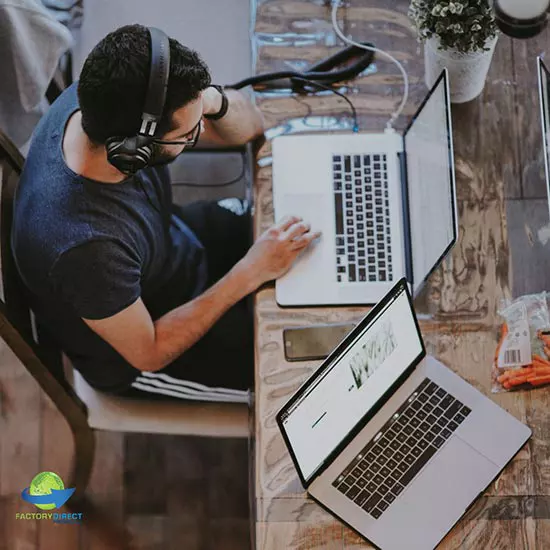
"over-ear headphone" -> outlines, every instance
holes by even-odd
[[[170,46],[168,36],[158,28],[148,28],[151,46],[151,58],[149,79],[145,102],[141,119],[141,126],[138,135],[126,137],[117,136],[108,138],[105,144],[108,161],[123,173],[130,175],[146,167],[150,161],[153,151],[153,142],[158,124],[161,118],[165,103],[170,67]]]

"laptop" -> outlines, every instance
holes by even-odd
[[[549,213],[550,211],[550,169],[549,167],[550,161],[549,157],[550,153],[550,141],[549,137],[550,125],[550,108],[549,103],[550,73],[540,55],[537,59],[538,65],[539,101],[540,99],[541,120],[543,140],[544,156],[545,173],[547,188],[547,193],[549,204]]]
[[[373,304],[380,300],[401,277],[406,277],[415,296],[429,275],[438,265],[456,242],[458,229],[448,75],[445,68],[425,99],[403,135],[392,130],[381,133],[354,133],[280,136],[273,140],[273,200],[276,220],[291,215],[298,215],[311,224],[312,229],[322,231],[322,236],[300,256],[291,270],[276,282],[276,300],[280,306],[314,305]]]
[[[490,484],[530,437],[532,431],[433,357],[427,355],[413,308],[407,280],[403,277],[337,347],[277,414],[277,422],[303,485],[313,499],[375,545],[385,550],[422,550],[434,548],[474,501]]]

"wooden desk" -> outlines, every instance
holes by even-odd
[[[549,390],[494,395],[490,393],[490,366],[496,345],[498,300],[511,295],[511,266],[506,219],[505,196],[522,199],[521,189],[542,185],[542,163],[535,58],[549,37],[545,34],[527,43],[500,37],[483,96],[470,104],[452,106],[460,224],[459,241],[442,267],[432,276],[423,297],[416,302],[427,350],[533,429],[533,437],[499,478],[445,539],[441,548],[539,549],[550,548],[550,513]],[[363,308],[338,308],[280,309],[276,305],[272,286],[256,294],[256,537],[258,550],[285,550],[370,548],[366,542],[306,497],[276,425],[275,414],[320,362],[285,363],[281,335],[284,327],[359,319],[367,310]],[[290,66],[302,68],[302,60],[312,63],[335,51],[336,41],[330,27],[330,8],[319,1],[266,0],[259,3],[256,20],[257,73]],[[407,107],[397,126],[403,129],[426,92],[423,76],[423,57],[407,16],[408,0],[352,0],[349,8],[341,10],[345,32],[351,32],[356,39],[370,39],[405,63],[409,74],[411,90]],[[365,75],[350,83],[349,96],[360,112],[361,129],[380,131],[401,96],[403,84],[396,68],[378,57],[375,74]],[[299,121],[308,114],[344,117],[349,113],[345,102],[333,95],[299,98],[258,92],[257,97],[269,128],[290,120]],[[260,168],[255,184],[257,234],[272,223],[271,166]],[[260,158],[270,157],[269,142],[260,150]]]

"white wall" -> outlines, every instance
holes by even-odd
[[[135,23],[158,27],[183,44],[198,51],[209,66],[215,83],[227,84],[252,75],[252,66],[250,40],[250,0],[85,0],[84,5],[85,13],[78,43],[74,52],[74,77],[77,78],[85,58],[95,44],[109,32],[123,25]]]

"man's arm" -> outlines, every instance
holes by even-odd
[[[266,281],[279,277],[288,270],[296,258],[320,233],[311,233],[309,226],[297,218],[287,218],[265,232],[251,248],[247,254],[228,274],[200,296],[189,302],[180,306],[153,322],[141,299],[120,312],[108,318],[98,320],[84,319],[85,323],[124,357],[131,365],[142,371],[155,371],[164,367],[196,343],[229,308]]]
[[[83,319],[87,325],[119,352],[127,361],[140,371],[157,371],[168,364],[199,340],[218,319],[232,306],[254,289],[254,281],[248,275],[243,266],[237,266],[230,273],[197,298],[175,309],[153,322],[141,298],[127,308],[113,316],[102,320]]]
[[[228,109],[226,114],[219,120],[204,119],[204,130],[199,140],[199,146],[232,146],[246,144],[264,133],[264,123],[261,111],[251,101],[246,95],[236,90],[228,89],[224,91],[228,99]],[[214,87],[208,87],[203,93],[204,114],[214,114],[219,112],[222,102],[221,94]]]

